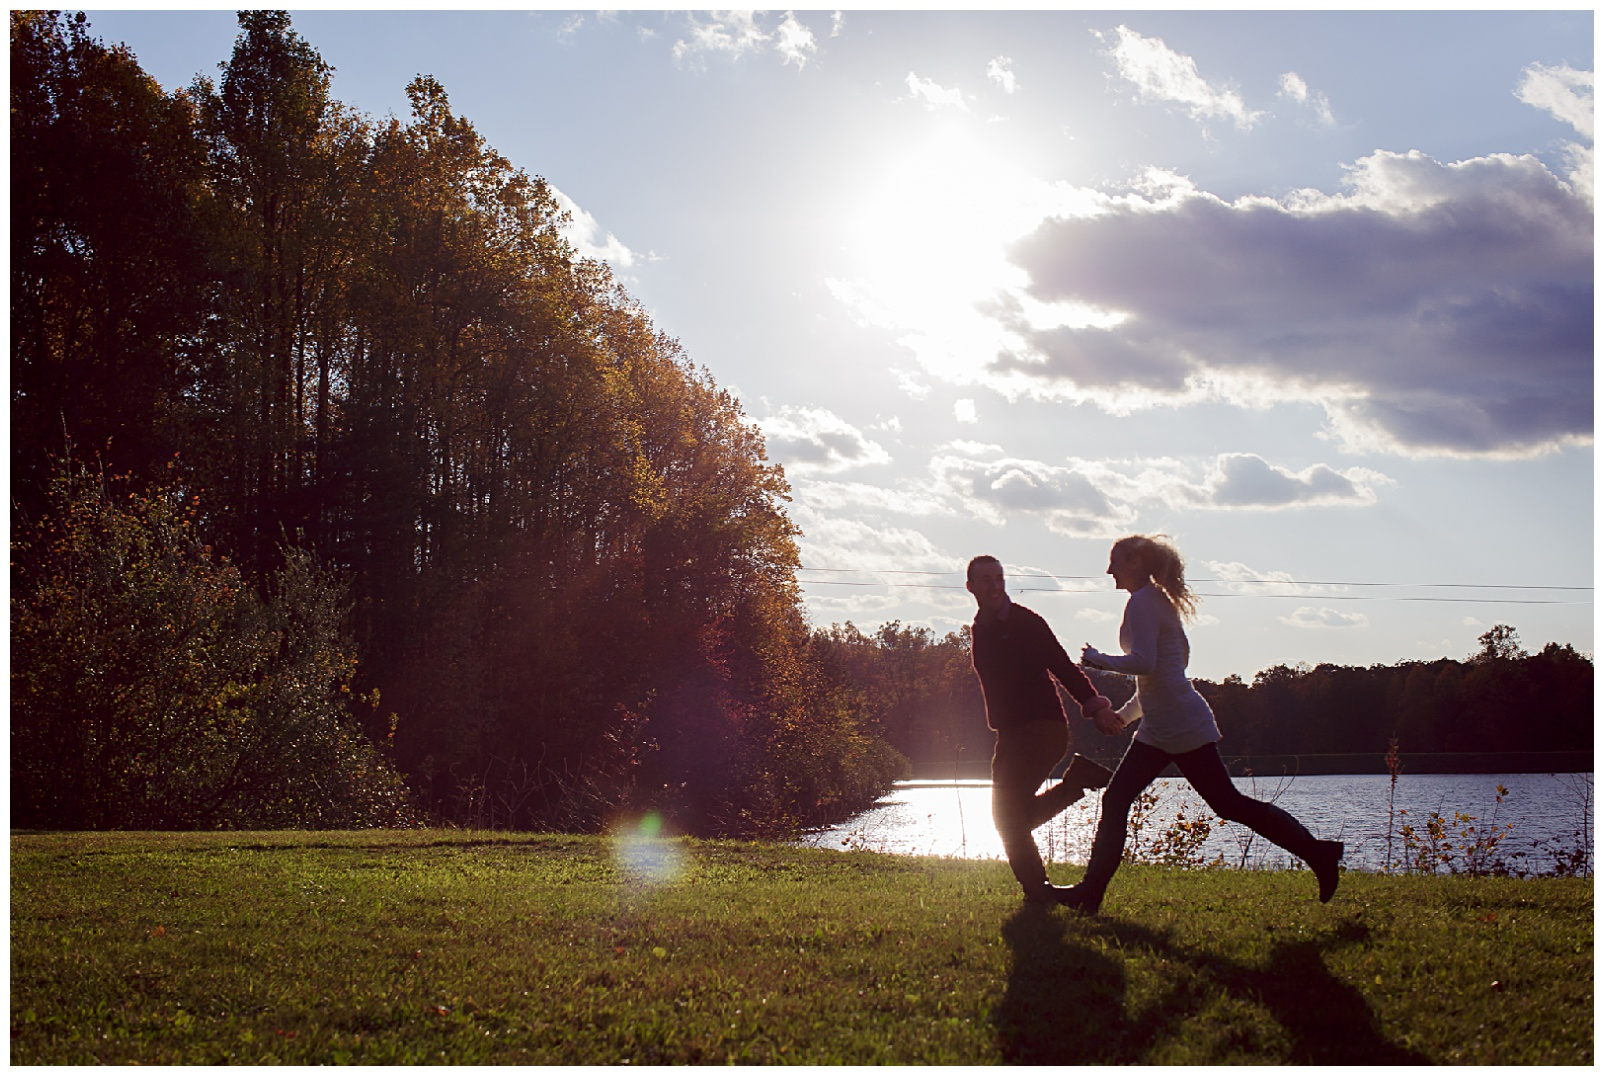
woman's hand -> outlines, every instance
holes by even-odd
[[[1089,644],[1085,644],[1081,654],[1080,665],[1100,669],[1108,668],[1102,661],[1103,655]]]
[[[1094,726],[1101,734],[1110,736],[1119,734],[1125,727],[1117,711],[1111,709],[1098,713],[1093,719]]]

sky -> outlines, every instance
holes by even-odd
[[[978,552],[1003,561],[1015,599],[1043,614],[1073,656],[1084,643],[1115,651],[1123,598],[1104,573],[1110,541],[1127,533],[1167,533],[1182,551],[1203,614],[1190,628],[1193,676],[1215,679],[1299,663],[1365,665],[1468,656],[1491,624],[1510,623],[1532,651],[1551,641],[1594,647],[1593,13],[1586,9],[1538,12],[636,11],[294,11],[294,27],[334,66],[333,96],[370,117],[407,116],[406,82],[429,73],[495,149],[560,192],[576,249],[605,261],[663,329],[740,402],[791,481],[805,608],[813,624],[902,622],[946,634],[973,618],[962,567]],[[90,11],[95,34],[126,45],[169,90],[218,71],[238,30],[232,11]]]

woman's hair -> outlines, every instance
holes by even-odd
[[[1114,545],[1114,549],[1123,549],[1135,558],[1138,565],[1152,578],[1153,582],[1168,599],[1184,621],[1190,621],[1197,615],[1198,599],[1188,586],[1184,577],[1184,562],[1178,550],[1166,535],[1132,535],[1120,539]]]

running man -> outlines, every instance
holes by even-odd
[[[997,734],[992,767],[992,813],[1011,868],[1029,902],[1054,903],[1064,887],[1051,886],[1032,831],[1082,797],[1086,789],[1104,787],[1111,777],[1109,770],[1077,754],[1059,783],[1045,792],[1037,792],[1069,747],[1067,720],[1053,678],[1080,704],[1082,715],[1091,720],[1113,708],[1071,660],[1041,615],[1008,599],[1003,567],[995,557],[982,555],[969,562],[966,586],[979,606],[973,625],[972,662],[983,691],[988,725]]]

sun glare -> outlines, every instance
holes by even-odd
[[[1099,209],[1093,192],[1035,178],[959,125],[938,131],[923,145],[889,162],[849,220],[849,243],[857,269],[852,279],[831,281],[832,290],[866,320],[900,332],[931,374],[959,383],[977,381],[999,350],[1019,343],[993,312],[1002,301],[1013,311],[1012,318],[1033,328],[1111,326],[1123,315],[1072,304],[1044,304],[1025,294],[1026,273],[1007,259],[1006,247],[1050,217],[1089,214]]]

